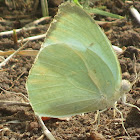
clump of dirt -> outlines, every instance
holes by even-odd
[[[120,0],[115,0],[111,1],[107,0],[104,2],[99,1],[95,2],[95,6],[101,5],[105,5],[108,11],[128,17],[129,18],[118,20],[112,18],[100,16],[96,16],[96,19],[103,21],[105,20],[110,21],[115,21],[115,23],[108,27],[105,27],[104,30],[113,45],[116,45],[122,47],[124,46],[127,47],[125,51],[118,56],[120,63],[122,71],[122,78],[128,80],[132,83],[134,83],[131,90],[127,95],[127,102],[136,105],[140,108],[140,81],[136,79],[136,75],[140,73],[140,52],[139,48],[140,44],[139,25],[129,12],[129,7],[132,5],[139,9],[140,5],[140,1],[136,1],[133,3],[125,3]],[[44,122],[47,127],[55,137],[58,140],[93,140],[97,138],[97,136],[103,139],[129,139],[122,127],[121,123],[120,114],[116,113],[116,117],[114,118],[112,108],[102,113],[100,117],[100,123],[98,127],[96,123],[93,123],[95,119],[95,113],[86,113],[83,115],[78,115],[71,117],[69,121],[65,120],[55,119],[51,119]],[[38,123],[35,115],[30,105],[25,106],[21,105],[20,106],[14,105],[0,105],[0,139],[4,140],[15,139],[21,139],[32,140],[40,138],[45,140],[46,139],[43,135],[43,133]],[[28,95],[25,86],[29,71],[33,64],[35,56],[24,56],[16,55],[3,67],[0,71],[0,84],[1,90],[0,101],[13,101],[24,102],[28,103],[27,99]],[[133,108],[126,106],[122,105],[119,101],[117,106],[123,114],[125,127],[130,136],[135,140],[140,138],[140,112]],[[7,35],[5,36],[0,36],[0,51],[6,51],[18,49],[20,45],[14,45],[13,39],[11,35]],[[41,34],[46,33],[49,25],[47,21],[44,25],[38,25],[36,29],[31,31],[26,31],[22,30],[18,35],[18,39],[27,38],[27,37]],[[29,42],[24,49],[39,50],[43,41],[43,39]],[[0,22],[0,31],[12,30],[14,25],[13,20],[11,23],[9,18],[7,23]],[[14,11],[15,9],[8,9],[5,4],[0,9],[6,9],[8,16],[12,10]],[[18,6],[18,10],[24,11],[24,7]],[[9,56],[0,57],[0,62],[2,62],[4,58],[6,58]],[[30,22],[35,20],[36,17],[30,19]],[[19,26],[24,26],[27,22],[23,23]],[[55,4],[51,4],[53,9],[53,7]],[[41,12],[36,16],[41,15]]]

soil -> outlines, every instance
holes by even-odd
[[[123,54],[118,55],[122,71],[122,78],[130,81],[131,83],[135,81],[135,83],[132,87],[131,91],[127,95],[127,102],[136,105],[140,108],[140,80],[134,78],[137,76],[135,75],[140,73],[140,25],[130,13],[129,9],[132,5],[138,10],[140,10],[140,1],[135,1],[131,3],[125,3],[120,0],[107,0],[103,1],[96,1],[94,4],[95,7],[102,6],[106,6],[106,11],[111,11],[109,12],[117,14],[127,17],[124,19],[120,19],[120,20],[112,18],[96,15],[94,16],[96,20],[105,21],[115,22],[115,24],[110,25],[102,27],[112,44],[121,47],[127,47]],[[86,113],[83,115],[72,116],[69,120],[53,119],[48,120],[44,121],[45,125],[51,132],[57,140],[97,140],[112,139],[110,140],[119,139],[128,139],[127,135],[122,127],[121,123],[120,114],[116,113],[115,118],[113,115],[113,111],[111,108],[100,114],[100,122],[97,128],[97,123],[93,123],[95,119],[95,112],[90,113]],[[14,105],[0,105],[0,139],[5,140],[32,140],[41,139],[45,140],[46,138],[43,134],[42,130],[33,111],[30,106]],[[28,95],[25,86],[29,71],[34,61],[35,56],[27,56],[15,55],[0,71],[0,87],[3,89],[0,89],[0,101],[14,101],[27,102],[27,100],[24,96],[28,97]],[[0,21],[3,19],[7,20],[7,22],[0,22],[0,32],[6,31],[23,27],[27,24],[41,17],[41,12],[40,8],[37,8],[35,13],[30,13],[35,8],[28,6],[27,9],[18,3],[17,8],[14,7],[10,8],[3,2],[0,6]],[[140,140],[140,112],[136,109],[121,104],[120,100],[117,106],[123,114],[124,118],[124,124],[127,131],[131,138],[135,140]],[[50,23],[50,19],[40,25],[36,25],[36,29],[31,31],[27,31],[23,30],[17,34],[19,39],[25,38],[41,34],[46,33]],[[7,35],[3,36],[0,36],[0,51],[17,50],[21,44],[15,44],[11,35]],[[27,44],[25,49],[35,50],[39,50],[44,39],[39,39],[41,40],[31,41]],[[49,5],[50,15],[54,15],[56,11],[57,7],[61,2],[61,1],[54,3],[51,1]],[[0,58],[0,63],[4,59],[8,57],[8,55]]]

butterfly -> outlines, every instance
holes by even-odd
[[[90,16],[81,8],[72,3],[66,2],[60,6],[57,14],[53,20],[46,34],[46,37],[38,54],[32,67],[26,85],[32,107],[36,114],[40,116],[47,117],[53,117],[55,118],[71,116],[83,113],[106,109],[106,108],[115,107],[115,103],[121,98],[125,101],[125,92],[128,92],[131,88],[131,84],[126,80],[122,80],[121,70],[119,62],[110,42],[102,30]]]

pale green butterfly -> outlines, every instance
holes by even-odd
[[[124,95],[124,92],[129,91],[131,85],[126,81],[122,81],[120,67],[119,63],[110,43],[110,42],[101,29],[95,22],[84,10],[77,6],[68,2],[61,5],[58,12],[50,26],[46,38],[31,70],[28,78],[26,86],[29,94],[29,99],[34,111],[40,116],[55,117],[63,117],[70,116],[86,112],[89,112],[98,110],[102,110],[106,108],[114,107],[115,102]]]

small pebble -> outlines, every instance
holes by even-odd
[[[104,136],[102,134],[95,132],[91,133],[90,136],[91,140],[106,140]]]
[[[36,122],[31,122],[29,126],[30,131],[31,130],[39,127],[38,123]]]
[[[124,72],[122,75],[122,78],[125,79],[129,79],[130,78],[130,74],[128,72]]]
[[[140,133],[140,128],[137,128],[136,131],[139,135]]]
[[[137,105],[140,106],[140,99],[137,100]]]

